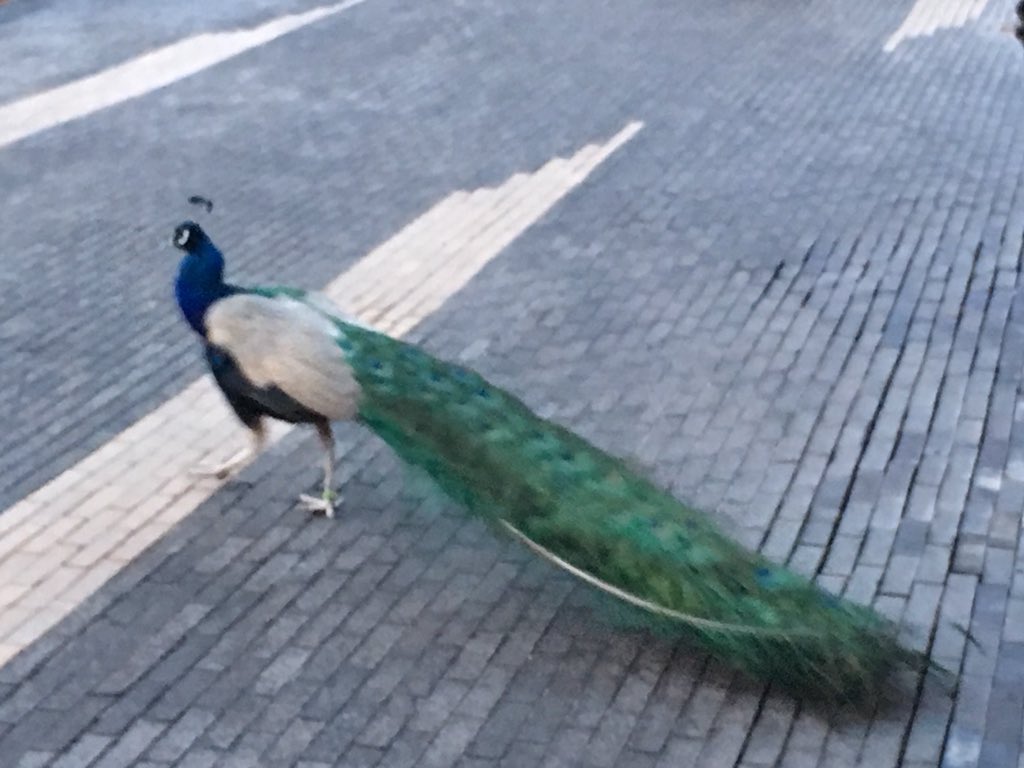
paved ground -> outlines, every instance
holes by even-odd
[[[1018,298],[1024,235],[1024,56],[1000,29],[1010,3],[942,0],[852,3],[542,2],[530,3],[370,0],[160,90],[1,148],[0,366],[0,647],[13,655],[0,669],[0,765],[9,766],[669,766],[1018,766],[1024,720],[1024,399],[1024,306]],[[486,215],[515,239],[492,259],[477,258],[469,283],[407,331],[435,352],[464,359],[541,410],[634,461],[770,555],[904,622],[906,640],[962,674],[955,696],[934,680],[908,681],[914,695],[866,719],[805,708],[681,647],[608,622],[586,590],[414,488],[375,438],[342,428],[345,511],[336,523],[307,520],[292,498],[317,484],[315,441],[292,432],[235,484],[198,490],[180,475],[199,413],[180,397],[201,374],[198,356],[168,297],[175,257],[167,242],[186,195],[199,191],[219,202],[209,226],[228,245],[237,275],[327,285],[422,214],[457,193],[538,177],[554,157],[581,158],[637,120],[643,127],[527,216],[535,188],[486,203]],[[67,82],[196,33],[258,24],[314,3],[254,4],[227,12],[141,1],[129,5],[16,1],[0,8],[0,105]],[[157,502],[102,490],[71,499],[81,467],[116,466],[136,483],[156,475],[165,470]],[[485,235],[460,239],[452,218],[438,217],[423,258],[427,272],[476,259]],[[162,536],[135,537],[132,522],[152,516]],[[239,435],[216,422],[210,433],[232,448]],[[52,561],[64,582],[33,568]],[[951,627],[970,625],[977,648]],[[117,517],[123,529],[88,527]]]

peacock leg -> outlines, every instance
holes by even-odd
[[[205,464],[191,469],[190,474],[197,477],[213,477],[219,479],[224,479],[248,463],[260,453],[265,445],[266,439],[266,432],[264,424],[260,419],[251,429],[252,446],[240,451],[229,459],[221,463],[211,465]]]
[[[334,518],[334,505],[337,495],[332,488],[333,469],[335,460],[335,446],[331,427],[329,422],[320,422],[315,425],[324,450],[324,478],[322,495],[318,498],[304,494],[300,496],[300,501],[305,508],[315,513],[319,513],[329,518]]]

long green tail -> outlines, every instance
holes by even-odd
[[[708,517],[688,507],[571,432],[536,416],[522,402],[470,371],[439,360],[406,343],[336,320],[344,335],[338,343],[364,391],[359,416],[406,461],[425,470],[449,496],[573,574],[672,625],[720,657],[753,674],[775,681],[798,695],[862,703],[877,700],[896,665],[925,666],[925,658],[896,644],[894,628],[870,609],[832,596],[806,579],[743,548],[717,530]]]

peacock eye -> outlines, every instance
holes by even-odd
[[[176,243],[180,246],[186,245],[190,237],[190,233],[188,229],[182,229],[179,234]]]

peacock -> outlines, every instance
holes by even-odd
[[[375,432],[406,462],[424,471],[450,498],[545,559],[651,618],[651,622],[690,639],[732,665],[805,697],[856,703],[876,702],[897,668],[928,666],[924,656],[900,645],[893,626],[869,608],[833,596],[803,577],[743,548],[718,530],[709,517],[684,504],[615,458],[563,427],[535,415],[523,402],[465,367],[446,362],[413,345],[372,330],[343,315],[319,295],[287,287],[241,287],[224,281],[225,257],[199,225],[188,220],[175,228],[172,243],[183,252],[175,284],[176,299],[186,321],[202,340],[208,366],[231,408],[252,435],[252,448],[204,472],[224,478],[258,453],[264,443],[266,418],[314,426],[324,448],[322,495],[300,497],[302,504],[319,515],[334,516],[337,500],[331,482],[335,458],[331,422],[353,419]]]

